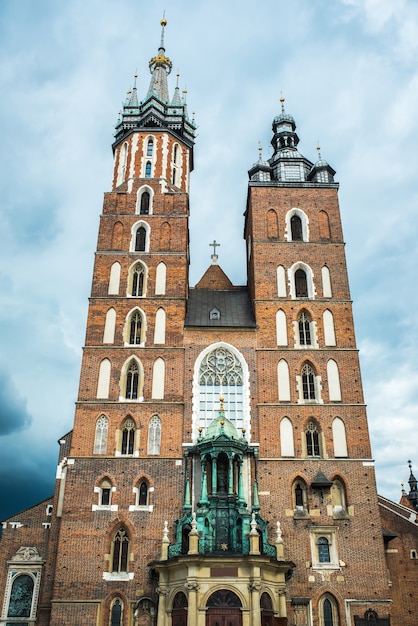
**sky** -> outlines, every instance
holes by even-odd
[[[53,491],[59,439],[72,428],[98,225],[104,192],[111,189],[113,132],[118,113],[137,71],[139,97],[146,95],[150,78],[147,62],[156,54],[160,38],[160,22],[164,9],[168,22],[165,34],[166,52],[174,64],[169,86],[172,94],[177,71],[198,125],[194,171],[191,177],[191,286],[197,282],[210,263],[210,240],[217,239],[220,265],[235,284],[245,284],[245,251],[242,236],[249,167],[258,159],[259,141],[265,158],[271,157],[271,122],[280,110],[280,96],[296,121],[301,153],[313,161],[319,141],[322,155],[337,172],[355,324],[379,493],[398,502],[401,481],[408,481],[408,458],[418,474],[416,427],[418,415],[418,343],[414,332],[418,310],[417,190],[418,100],[418,3],[414,0],[278,0],[251,1],[130,0],[0,0],[0,520],[49,497]]]

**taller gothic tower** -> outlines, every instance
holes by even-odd
[[[219,265],[215,245],[211,265],[194,288],[188,286],[189,247],[189,178],[193,165],[194,124],[177,84],[170,99],[167,78],[173,65],[165,52],[163,19],[160,48],[150,62],[151,80],[147,94],[139,101],[136,82],[125,103],[115,132],[113,187],[105,196],[99,231],[77,405],[72,433],[63,437],[54,498],[21,514],[19,522],[5,521],[2,551],[8,564],[0,576],[6,590],[0,624],[38,625],[157,626],[360,626],[364,623],[389,624],[390,602],[373,467],[352,316],[335,172],[319,155],[314,164],[299,153],[295,120],[283,108],[273,122],[272,158],[258,161],[250,170],[244,234],[247,252],[248,285],[234,287]]]

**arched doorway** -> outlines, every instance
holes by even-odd
[[[261,626],[274,626],[274,615],[271,597],[268,593],[264,592],[261,596],[260,600],[261,618]]]
[[[211,595],[207,603],[206,622],[206,626],[242,626],[242,620],[241,601],[235,593],[229,590],[218,590]]]
[[[173,604],[172,617],[172,626],[187,626],[187,610],[188,604],[186,596],[183,592],[178,592],[174,598]]]

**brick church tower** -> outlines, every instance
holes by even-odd
[[[163,19],[160,48],[150,62],[151,83],[140,101],[135,82],[115,129],[113,189],[105,194],[99,230],[74,429],[61,439],[55,497],[3,523],[0,581],[4,594],[0,625],[81,626],[335,626],[390,625],[391,605],[368,430],[353,323],[335,172],[319,154],[314,164],[299,152],[296,124],[281,102],[281,113],[273,120],[272,157],[255,163],[250,169],[244,233],[247,253],[248,285],[234,287],[219,265],[215,242],[211,265],[194,288],[189,288],[189,177],[193,167],[194,122],[189,118],[185,97],[176,86],[170,99],[167,78],[173,65],[165,52]]]

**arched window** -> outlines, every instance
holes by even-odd
[[[148,191],[144,191],[141,195],[140,205],[140,209],[139,213],[142,215],[148,215],[150,211],[150,194]]]
[[[307,312],[303,310],[298,317],[299,342],[301,346],[308,346],[312,345],[312,337],[311,326],[312,320],[310,316]]]
[[[287,335],[287,323],[286,316],[285,312],[281,309],[279,309],[276,314],[276,331],[277,345],[282,346],[287,346],[288,342]]]
[[[109,479],[105,477],[101,482],[99,486],[99,490],[98,505],[107,507],[110,506],[111,502],[112,485]]]
[[[148,439],[148,455],[160,455],[161,437],[161,419],[156,415],[152,417],[152,418],[149,424]]]
[[[328,389],[329,387],[329,400],[339,402],[341,401],[341,389],[339,375],[338,365],[333,359],[329,359],[327,363]]]
[[[106,315],[104,332],[103,337],[103,343],[112,344],[114,343],[114,339],[116,319],[116,312],[114,308],[112,308],[107,311]]]
[[[143,322],[141,313],[136,309],[131,315],[129,326],[129,345],[138,345],[142,343],[142,326]]]
[[[160,250],[166,251],[170,250],[172,246],[171,235],[171,227],[168,221],[161,224],[160,231],[159,246]]]
[[[120,598],[115,598],[112,603],[111,607],[110,616],[110,626],[122,626],[123,603]]]
[[[319,219],[319,225],[320,239],[324,239],[326,240],[330,239],[330,227],[328,214],[325,211],[321,210],[318,215]]]
[[[114,224],[112,234],[112,241],[111,246],[113,250],[121,250],[122,248],[123,236],[123,224],[119,221],[118,221]]]
[[[347,517],[346,497],[346,493],[344,484],[341,479],[336,478],[333,480],[333,484],[331,488],[331,500],[333,508],[333,516],[338,518],[339,517]]]
[[[219,405],[219,398],[223,395],[226,417],[239,429],[244,428],[244,394],[243,390],[244,380],[244,373],[243,369],[244,363],[235,351],[223,345],[219,345],[205,353],[195,374],[198,381],[198,392],[195,396],[195,405],[199,411],[198,426],[206,427],[218,415]]]
[[[303,401],[316,401],[316,394],[315,373],[313,367],[309,363],[305,363],[303,367],[301,373],[302,387]]]
[[[277,269],[277,293],[279,298],[286,297],[287,295],[286,281],[285,268],[282,266],[278,266]]]
[[[98,418],[96,425],[94,447],[93,454],[106,454],[107,445],[108,429],[108,419],[103,415]]]
[[[165,295],[166,289],[166,272],[167,268],[164,262],[160,262],[157,266],[156,272],[155,295]]]
[[[150,179],[152,171],[152,166],[151,161],[147,161],[145,167],[145,177]]]
[[[322,536],[318,538],[317,544],[318,554],[318,559],[319,563],[330,563],[330,549],[329,542],[327,538]]]
[[[153,138],[149,138],[148,140],[147,147],[147,156],[151,156],[153,155],[153,151],[154,143]]]
[[[135,251],[145,251],[146,249],[146,237],[147,233],[145,228],[144,226],[140,226],[136,231],[135,240]]]
[[[287,456],[291,457],[295,456],[294,445],[293,426],[292,423],[288,417],[284,417],[280,423],[280,436],[281,452],[281,456]]]
[[[125,180],[126,174],[127,164],[128,148],[128,144],[126,141],[121,147],[119,151],[119,160],[117,178],[116,185],[118,186]]]
[[[187,612],[188,602],[186,597],[183,592],[178,592],[175,596],[173,601],[172,618],[172,626],[185,626],[188,617]]]
[[[123,455],[132,455],[134,451],[135,433],[135,424],[132,418],[129,418],[125,420],[122,432],[121,453]]]
[[[143,401],[143,394],[144,376],[143,367],[140,361],[134,356],[126,361],[122,368],[119,386],[120,397],[120,401],[129,400],[138,401]]]
[[[289,369],[287,361],[283,359],[281,359],[278,364],[278,396],[279,402],[289,402],[291,398],[290,392],[290,388]]]
[[[131,270],[131,295],[138,297],[145,295],[145,285],[146,271],[144,265],[139,261]]]
[[[165,361],[160,357],[155,360],[153,367],[152,390],[152,399],[164,399],[165,383]]]
[[[141,506],[147,506],[148,504],[149,489],[148,484],[145,480],[142,480],[139,486],[138,495],[138,505]]]
[[[163,308],[159,308],[156,313],[155,323],[154,338],[154,344],[165,344],[166,319],[166,313]]]
[[[116,262],[111,265],[110,273],[108,289],[108,295],[118,295],[119,291],[120,277],[121,267],[119,262]]]
[[[299,215],[293,214],[290,221],[291,231],[291,237],[292,241],[303,241],[302,222],[301,217],[300,219]]]
[[[21,574],[16,576],[13,582],[11,590],[7,615],[8,618],[20,618],[31,617],[34,586],[34,580],[29,574]]]
[[[307,487],[305,482],[302,478],[298,478],[293,482],[292,489],[292,501],[294,512],[300,516],[305,516],[308,512],[308,506]]]
[[[332,312],[327,309],[323,313],[324,338],[324,342],[326,346],[336,346],[336,341],[334,325],[334,321],[333,317]]]
[[[329,268],[325,265],[321,268],[322,281],[323,297],[326,298],[331,298],[332,296],[332,289],[331,285],[330,272]]]
[[[110,384],[111,364],[109,360],[105,358],[101,362],[99,367],[99,371],[97,389],[96,398],[101,399],[108,399],[109,397]]]
[[[295,293],[296,297],[308,297],[308,286],[306,272],[300,268],[295,271],[294,277],[295,283]]]
[[[274,209],[270,209],[267,214],[267,237],[270,239],[278,239],[278,220],[276,211]]]
[[[139,373],[139,368],[137,362],[134,360],[132,360],[127,370],[126,379],[126,389],[125,398],[130,400],[134,400],[138,399]]]
[[[130,537],[125,527],[121,526],[117,531],[113,540],[112,568],[112,572],[128,572],[129,558]]]
[[[337,417],[333,420],[332,427],[334,450],[334,457],[348,457],[346,434],[345,424],[341,418]]]
[[[306,437],[306,446],[307,456],[314,457],[321,456],[320,435],[317,424],[312,420],[308,422],[305,435]]]

